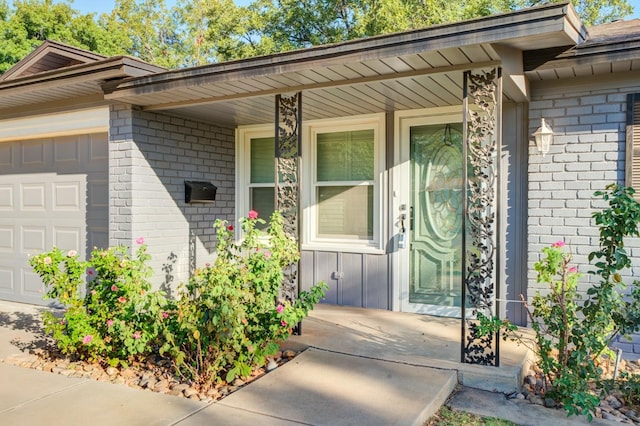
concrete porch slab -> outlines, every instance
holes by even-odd
[[[466,364],[460,363],[461,345],[461,329],[460,320],[456,319],[372,309],[366,309],[322,304],[318,304],[302,324],[302,336],[291,336],[285,345],[295,349],[310,347],[357,356],[453,371],[457,373],[459,383],[474,388],[508,393],[518,390],[533,359],[533,353],[525,347],[511,342],[500,341],[500,368]]]
[[[251,407],[253,413],[278,417],[284,420],[313,425],[421,425],[441,407],[456,386],[455,372],[415,366],[342,354],[315,349],[308,349],[288,363],[249,385],[246,392],[243,388],[193,417],[206,417],[209,410],[218,405],[240,409]],[[189,420],[180,424],[191,424]]]

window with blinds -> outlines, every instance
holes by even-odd
[[[629,94],[627,98],[627,114],[626,137],[626,180],[625,185],[632,187],[636,190],[635,198],[640,200],[640,94]]]
[[[365,240],[373,240],[374,219],[373,214],[374,209],[375,163],[375,142],[373,129],[366,130],[320,133],[316,134],[316,171],[315,194],[317,213],[316,236],[322,238],[331,238]]]
[[[274,210],[274,194],[275,152],[274,137],[264,137],[262,138],[251,138],[249,146],[250,165],[249,196],[250,209],[258,212],[260,217],[266,220],[270,217]],[[261,226],[266,227],[266,224]]]
[[[373,114],[304,122],[301,130],[302,142],[302,151],[300,183],[301,221],[300,235],[303,247],[310,250],[319,250],[361,252],[379,252],[383,250],[383,243],[385,210],[383,180],[385,160],[385,114]],[[237,134],[238,142],[236,177],[237,192],[236,207],[239,217],[245,216],[250,209],[256,210],[261,218],[268,219],[274,210],[275,149],[272,124],[240,127]]]

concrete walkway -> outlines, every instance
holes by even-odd
[[[320,425],[422,425],[450,395],[459,380],[481,383],[488,387],[497,382],[505,385],[504,377],[519,376],[518,369],[525,363],[526,353],[503,349],[505,367],[467,368],[454,361],[459,349],[459,335],[450,336],[457,322],[416,315],[319,305],[303,324],[303,335],[294,337],[284,345],[297,349],[308,348],[288,363],[221,400],[210,404],[91,380],[70,378],[0,363],[0,425],[205,425],[282,425],[293,424]],[[42,308],[0,301],[0,358],[33,349],[45,339],[40,327],[38,311]]]

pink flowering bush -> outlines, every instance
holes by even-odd
[[[162,313],[168,310],[169,303],[161,292],[150,292],[150,283],[146,280],[152,273],[146,263],[150,259],[143,239],[138,238],[140,246],[133,257],[128,253],[128,249],[122,246],[105,250],[95,249],[88,261],[80,260],[76,251],[66,253],[57,248],[31,258],[30,263],[35,272],[41,277],[46,287],[45,298],[58,300],[66,309],[62,320],[49,312],[44,313],[45,330],[52,335],[58,347],[64,354],[114,365],[125,365],[137,357],[142,357],[152,352],[164,329]]]
[[[175,360],[178,371],[204,388],[211,386],[215,381],[232,381],[237,377],[247,377],[255,367],[264,365],[268,356],[274,355],[279,350],[278,342],[289,337],[292,327],[303,319],[324,294],[325,283],[313,286],[309,292],[302,292],[294,303],[281,298],[280,291],[283,280],[283,269],[299,259],[296,242],[284,234],[282,216],[277,212],[272,215],[267,237],[255,227],[266,222],[253,210],[241,222],[244,238],[240,243],[234,242],[233,227],[220,220],[215,223],[218,238],[217,257],[213,265],[197,270],[181,291],[175,314],[170,320],[170,339],[160,350],[170,353]]]
[[[578,291],[578,282],[582,275],[570,263],[572,259],[562,239],[542,249],[543,257],[534,265],[538,282],[544,286],[544,293],[537,292],[528,308],[531,325],[536,334],[536,344],[534,350],[538,357],[538,365],[544,374],[546,395],[561,403],[569,414],[582,414],[591,419],[600,401],[598,392],[605,393],[612,387],[621,389],[627,400],[634,397],[624,389],[636,394],[640,384],[631,382],[614,383],[606,378],[601,364],[615,356],[610,348],[611,341],[619,335],[625,336],[640,331],[640,283],[634,279],[628,288],[620,274],[632,266],[632,260],[625,248],[625,240],[630,237],[640,237],[640,204],[634,197],[635,190],[612,183],[603,191],[598,191],[594,195],[602,198],[609,206],[591,215],[599,230],[599,247],[589,254],[588,259],[596,269],[588,272],[594,276],[595,283],[584,287],[586,291],[582,295]],[[505,335],[524,343],[518,336],[511,333],[517,328],[507,322],[498,319],[479,318],[485,331],[495,331],[501,327],[507,331]]]

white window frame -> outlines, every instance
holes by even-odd
[[[236,163],[236,221],[239,225],[239,219],[247,216],[251,206],[250,193],[250,188],[255,187],[274,187],[276,183],[270,183],[251,184],[251,157],[250,153],[251,147],[251,139],[258,138],[274,137],[274,125],[256,125],[242,127],[236,130],[236,144],[237,148]],[[236,225],[236,236],[240,239],[240,227]],[[265,221],[270,218],[262,217]]]
[[[385,254],[385,223],[383,218],[387,217],[387,206],[385,194],[386,182],[385,162],[386,142],[385,113],[309,121],[302,125],[302,171],[300,179],[302,214],[302,250],[308,250],[378,254]],[[351,131],[374,130],[374,136],[373,222],[373,238],[369,240],[361,240],[318,237],[317,232],[317,207],[314,202],[316,198],[316,160],[315,137],[320,133]],[[240,126],[236,132],[236,145],[238,149],[236,159],[236,219],[246,216],[250,205],[250,140],[254,138],[273,137],[275,124]],[[265,184],[255,184],[252,186],[265,186]],[[348,182],[349,186],[354,182]]]
[[[384,205],[384,198],[385,144],[385,114],[372,114],[361,116],[321,120],[309,122],[304,126],[303,149],[303,181],[305,182],[302,200],[304,210],[303,219],[302,248],[306,250],[336,251],[345,252],[374,253],[379,254],[384,252],[382,243],[384,234],[382,217],[386,217],[382,211]],[[316,163],[316,138],[318,134],[351,131],[374,130],[374,180],[361,183],[368,186],[370,181],[373,186],[373,238],[369,240],[358,240],[346,238],[333,238],[321,237],[317,235],[317,219],[318,209],[315,203],[317,188],[326,184],[317,182]],[[352,186],[353,182],[345,182],[345,185]],[[331,186],[339,184],[341,182],[331,182]]]

